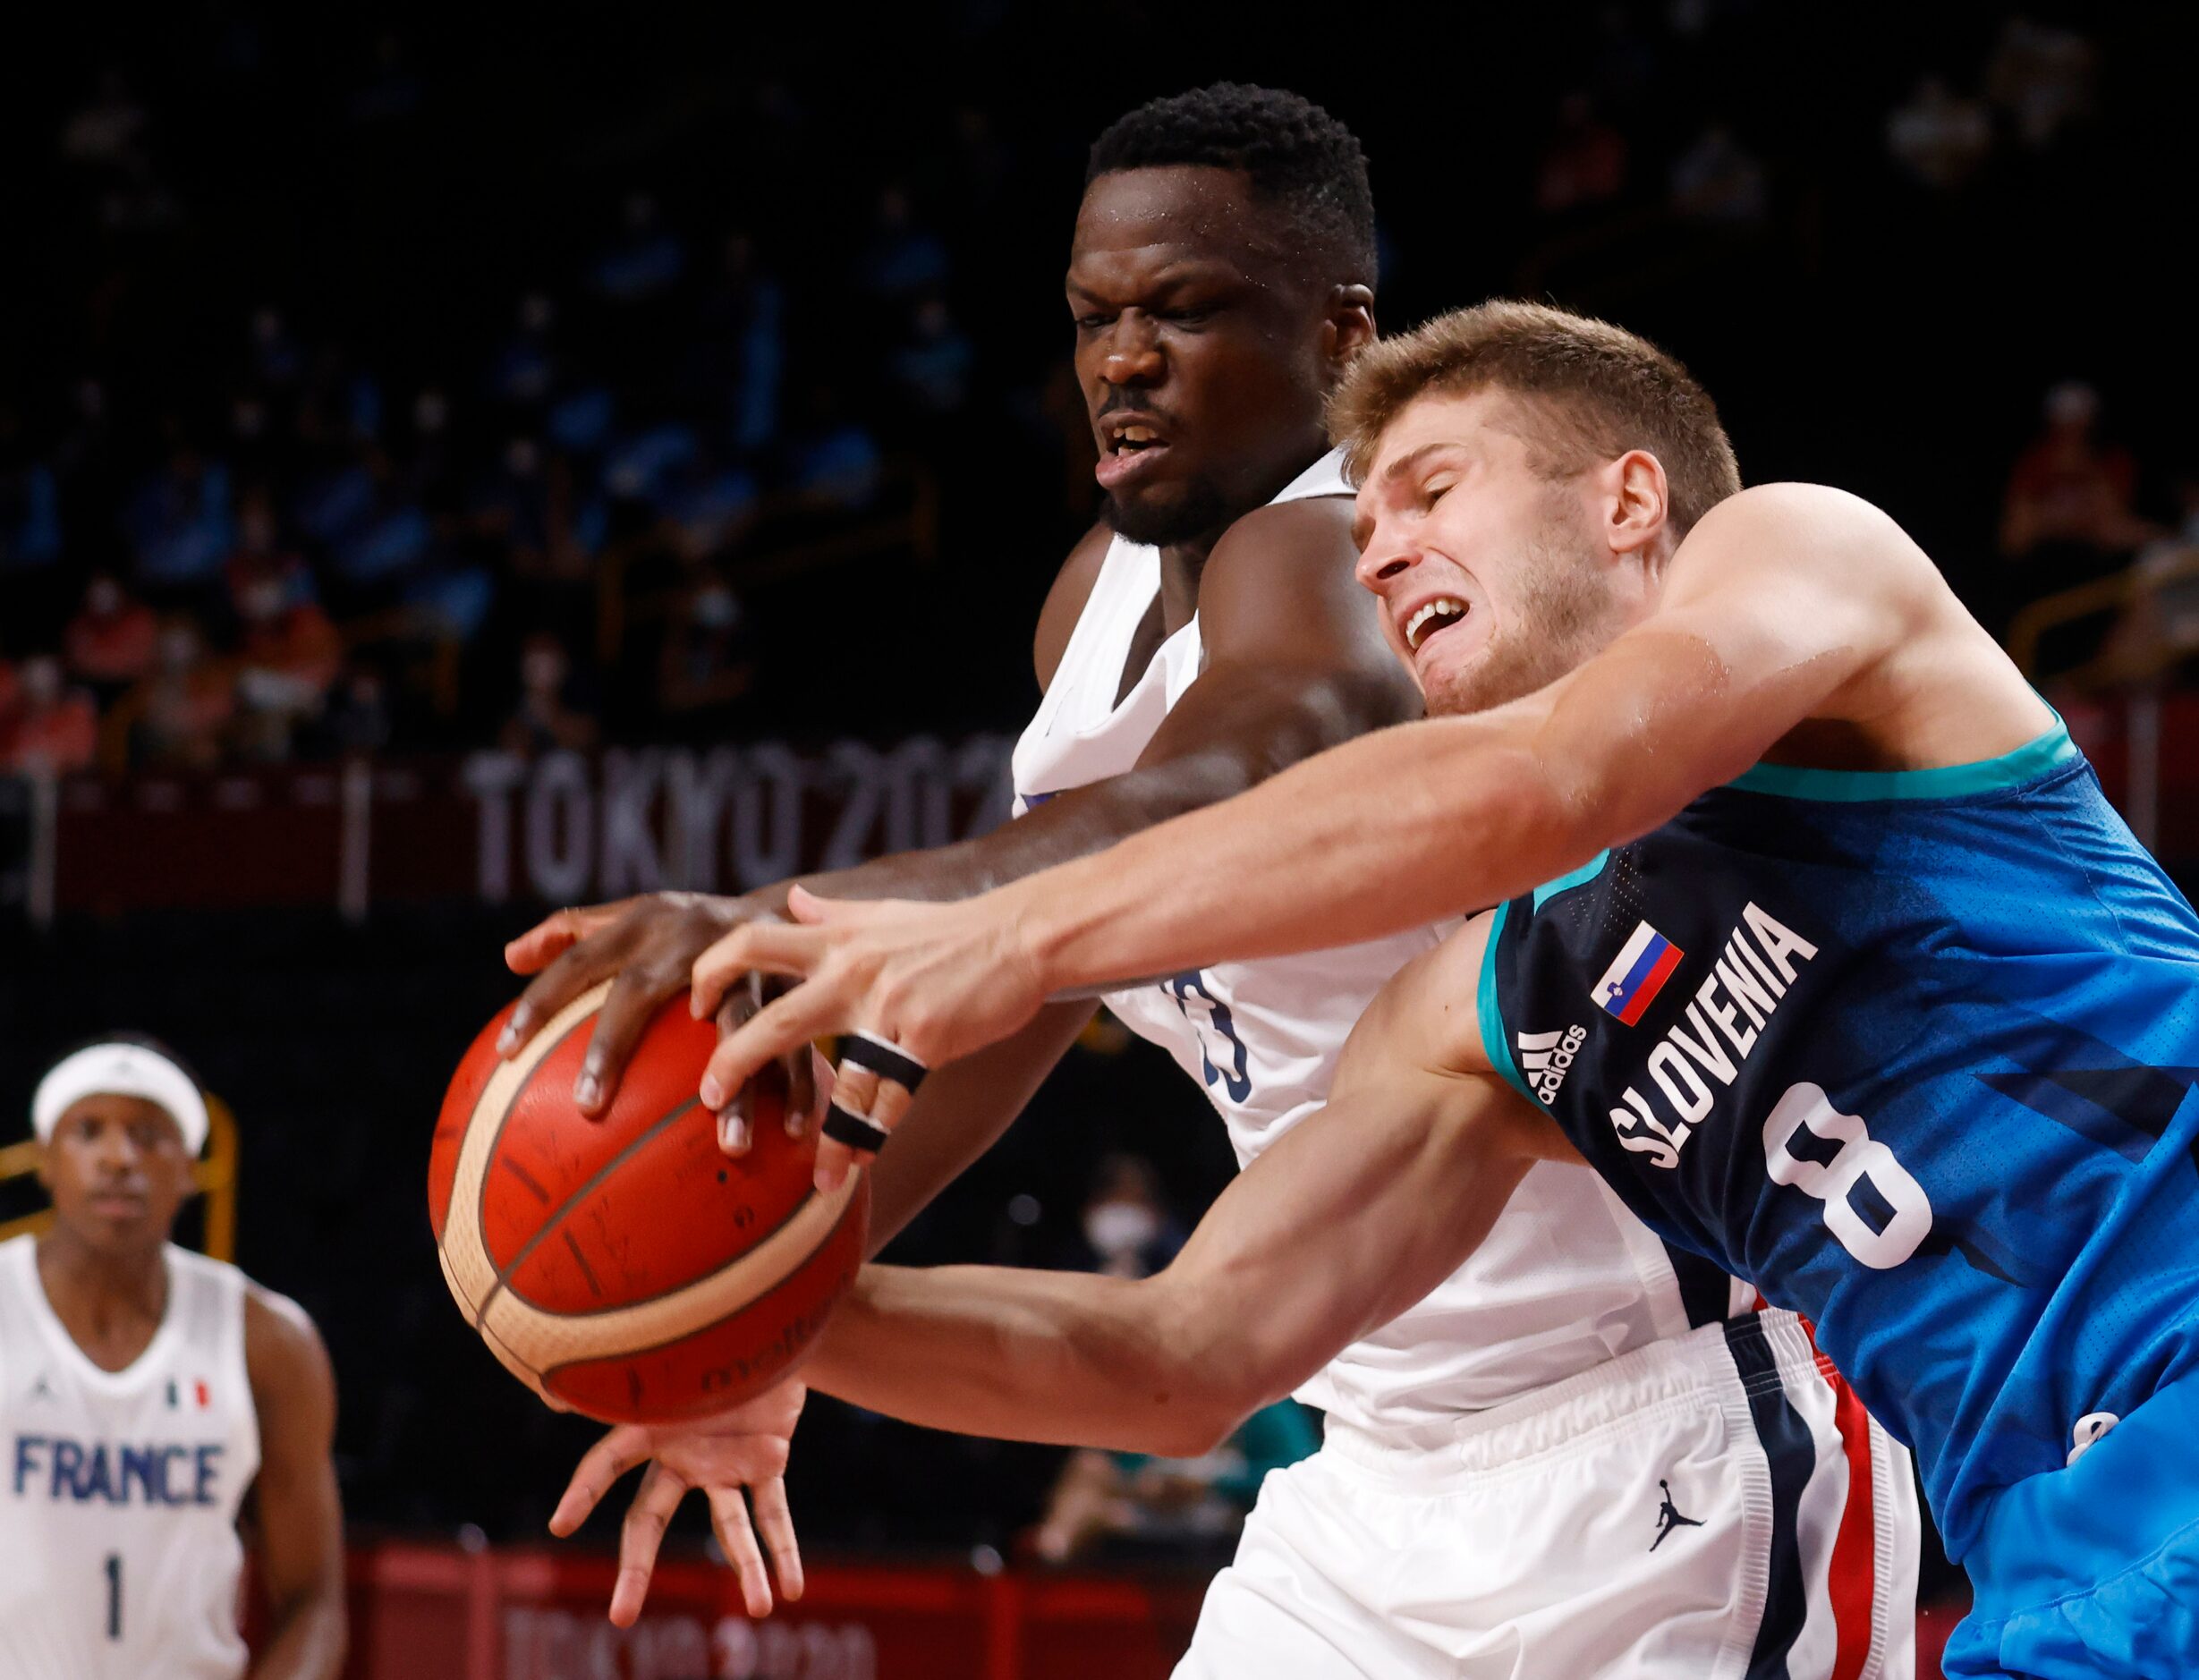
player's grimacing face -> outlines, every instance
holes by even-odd
[[[1431,715],[1457,715],[1485,710],[1533,692],[1580,665],[1617,630],[1604,568],[1598,565],[1581,486],[1539,473],[1498,392],[1429,395],[1410,402],[1386,430],[1357,493],[1354,534],[1361,550],[1357,580],[1380,598],[1384,636],[1418,683]]]
[[[1333,375],[1331,335],[1323,332],[1329,293],[1279,251],[1271,216],[1252,198],[1238,171],[1189,165],[1132,169],[1102,175],[1088,187],[1078,217],[1066,289],[1075,327],[1075,363],[1100,456],[1096,476],[1107,496],[1109,523],[1131,539],[1167,545],[1209,535],[1268,499],[1324,445],[1320,409]]]
[[[164,1107],[140,1097],[97,1093],[81,1098],[62,1115],[43,1153],[40,1174],[62,1225],[96,1247],[135,1247],[166,1240],[183,1203],[191,1191],[191,1162],[178,1123]]]

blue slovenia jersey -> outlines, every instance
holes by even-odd
[[[2061,728],[1985,763],[1916,773],[1854,774],[1760,766],[1650,834],[1498,910],[1480,986],[1482,1034],[1498,1071],[1550,1114],[1623,1199],[1667,1241],[1695,1250],[1817,1323],[1819,1341],[1884,1425],[1912,1445],[1954,1555],[1966,1550],[1992,1490],[2067,1463],[2080,1419],[2127,1412],[2194,1365],[2199,1345],[2199,920],[2107,803],[2089,767]]]

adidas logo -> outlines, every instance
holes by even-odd
[[[1518,1060],[1522,1076],[1546,1107],[1551,1104],[1586,1039],[1586,1028],[1575,1024],[1563,1032],[1535,1033],[1523,1031],[1517,1034]]]

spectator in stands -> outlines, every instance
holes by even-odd
[[[377,666],[362,660],[354,662],[346,671],[330,704],[326,721],[326,738],[328,747],[339,754],[376,754],[388,747],[394,730],[385,677]]]
[[[808,388],[802,403],[802,422],[787,441],[785,456],[789,495],[796,505],[821,511],[852,513],[865,510],[879,492],[884,462],[878,441],[869,429],[844,413],[836,387],[819,381]]]
[[[723,242],[719,272],[703,298],[698,314],[695,365],[704,396],[717,396],[728,403],[732,447],[743,455],[753,455],[771,444],[778,429],[780,394],[786,354],[784,335],[784,290],[761,265],[753,237],[736,230]]]
[[[297,570],[269,569],[243,574],[234,583],[233,605],[242,628],[235,686],[239,709],[235,743],[246,756],[270,761],[289,758],[293,734],[321,714],[343,666],[343,641],[335,626],[310,592],[310,580]]]
[[[657,700],[659,709],[668,719],[705,725],[753,688],[755,678],[752,633],[743,603],[724,576],[711,565],[697,565],[678,592],[668,615],[659,660]]]
[[[1886,133],[1887,148],[1897,163],[1919,183],[1936,191],[1953,191],[1972,178],[1989,157],[1992,147],[1991,123],[1986,106],[1976,98],[1955,94],[1941,77],[1930,74],[1921,79],[1907,102],[1889,114]]]
[[[133,692],[130,705],[134,712],[133,756],[140,763],[168,768],[207,769],[218,764],[236,703],[229,668],[208,658],[200,628],[193,618],[180,615],[169,619],[162,627],[155,669]]]
[[[908,298],[943,286],[948,276],[951,262],[946,246],[937,234],[919,224],[911,193],[899,184],[886,187],[878,199],[870,238],[858,264],[857,277],[863,290],[881,299]]]
[[[2008,484],[2000,528],[2000,545],[2004,556],[2024,564],[2036,585],[2060,588],[2116,568],[2152,532],[2132,511],[2137,469],[2129,453],[2099,437],[2100,400],[2096,390],[2082,382],[2067,381],[2053,386],[2045,398],[2043,429],[2016,462]]]
[[[1558,106],[1556,130],[1537,171],[1535,206],[1545,216],[1558,216],[1615,200],[1625,187],[1627,175],[1627,147],[1624,135],[1599,118],[1589,94],[1577,90],[1566,95]]]
[[[528,757],[556,750],[583,751],[594,745],[599,734],[598,719],[572,700],[571,663],[564,644],[554,635],[538,632],[526,639],[520,663],[520,696],[516,707],[505,723],[499,737],[504,751]]]
[[[556,378],[557,364],[550,336],[557,311],[549,295],[536,290],[522,296],[516,309],[514,327],[493,360],[489,381],[491,391],[505,403],[519,409],[531,409],[545,401]]]
[[[595,291],[616,304],[641,303],[665,293],[678,283],[686,265],[684,242],[662,223],[656,199],[648,192],[629,193],[623,207],[621,229],[596,260],[590,276]]]
[[[2079,34],[2016,16],[2005,23],[1986,71],[1985,87],[1990,98],[2008,116],[2021,142],[2033,149],[2043,149],[2091,110],[2098,56],[2090,41]]]
[[[0,713],[0,768],[18,771],[43,769],[57,775],[85,769],[93,763],[98,749],[98,715],[90,696],[67,687],[61,661],[52,655],[37,655],[22,662],[17,684],[19,692],[11,719]]]
[[[966,405],[975,358],[973,346],[954,320],[945,299],[935,294],[923,300],[912,314],[909,334],[890,356],[890,369],[904,402],[920,415],[935,418],[953,414]]]
[[[149,673],[156,657],[158,631],[157,616],[146,604],[132,596],[113,574],[102,571],[93,574],[86,588],[81,607],[64,629],[64,649],[69,674],[92,689],[104,701],[112,702]]]
[[[20,415],[11,407],[0,403],[0,579],[11,573],[45,567],[60,556],[62,543],[61,509],[58,488],[52,468],[33,454]]]
[[[1670,199],[1674,210],[1685,219],[1708,225],[1739,228],[1762,224],[1768,211],[1768,180],[1764,163],[1741,144],[1727,124],[1713,123],[1677,159],[1670,174]]]
[[[136,555],[138,578],[142,584],[177,597],[213,580],[228,553],[233,536],[230,477],[225,463],[204,456],[172,418],[167,426],[171,445],[165,463],[140,481],[123,510],[123,524]]]
[[[1091,1257],[1088,1268],[1106,1275],[1133,1278],[1148,1276],[1166,1266],[1184,1243],[1186,1232],[1167,1212],[1154,1169],[1143,1158],[1115,1154],[1102,1162],[1083,1216],[1082,1232]]]

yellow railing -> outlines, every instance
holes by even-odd
[[[225,1101],[208,1093],[209,1137],[208,1150],[193,1168],[194,1184],[204,1198],[203,1249],[211,1257],[226,1261],[234,1260],[239,1146],[235,1117]],[[0,1148],[0,1184],[34,1175],[38,1164],[41,1146],[33,1139]],[[0,1223],[0,1241],[25,1232],[42,1232],[52,1223],[53,1212],[48,1209]]]
[[[2106,577],[2064,590],[2033,602],[2016,615],[2008,633],[2008,653],[2027,677],[2035,677],[2041,645],[2046,634],[2067,625],[2110,614],[2118,615],[2099,652],[2080,665],[2059,674],[2059,679],[2083,689],[2147,682],[2199,650],[2199,629],[2186,605],[2169,614],[2156,610],[2169,592],[2199,578],[2199,545],[2186,545]]]

